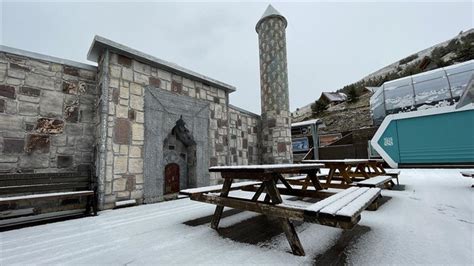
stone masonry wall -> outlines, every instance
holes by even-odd
[[[204,100],[210,102],[210,127],[209,131],[210,141],[210,165],[227,165],[228,143],[228,125],[227,102],[228,96],[226,92],[199,82],[185,78],[116,53],[110,53],[109,68],[109,111],[107,141],[107,160],[104,192],[105,196],[104,208],[111,208],[116,201],[131,199],[135,199],[140,203],[143,198],[144,185],[143,170],[144,126],[144,89],[148,86],[159,88],[181,95]],[[217,183],[215,176],[211,183]]]
[[[230,126],[229,124],[230,136],[229,146],[230,148],[231,164],[234,165],[259,164],[259,155],[258,134],[260,131],[260,116],[248,112],[244,112],[239,109],[229,105]]]
[[[90,165],[93,161],[95,131],[94,127],[95,119],[95,107],[97,94],[96,85],[96,69],[92,66],[82,68],[5,52],[0,52],[0,172],[43,172],[74,171],[82,165]]]
[[[286,20],[281,16],[269,16],[261,19],[258,23],[256,29],[258,34],[259,40],[260,74],[261,92],[262,124],[262,163],[289,163],[293,161],[291,135],[291,119],[289,109],[289,101],[287,63],[286,48]]]

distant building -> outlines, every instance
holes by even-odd
[[[347,100],[347,95],[343,93],[324,92],[323,92],[320,97],[319,100],[321,100],[325,101],[329,103],[329,105],[335,105],[343,102]]]

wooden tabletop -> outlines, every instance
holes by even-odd
[[[325,166],[324,164],[318,163],[306,163],[304,164],[274,164],[252,165],[248,165],[226,166],[218,166],[210,167],[209,170],[211,172],[240,172],[271,173],[284,173],[303,172],[317,170]]]

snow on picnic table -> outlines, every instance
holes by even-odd
[[[278,235],[265,243],[247,244],[224,238],[206,224],[190,226],[183,222],[213,215],[214,205],[182,199],[155,204],[100,212],[99,216],[71,220],[9,231],[0,233],[0,265],[23,264],[156,264],[164,265],[205,264],[313,264],[316,256],[323,253],[334,245],[342,233],[341,229],[306,223],[296,228],[307,255],[302,257],[292,255],[284,235]],[[470,178],[462,177],[457,169],[401,169],[400,183],[406,186],[404,191],[383,190],[381,194],[391,198],[376,211],[364,211],[359,225],[369,227],[368,231],[352,241],[346,249],[347,262],[356,265],[377,264],[473,264],[474,221],[473,192]],[[219,227],[228,227],[258,215],[250,212],[242,212],[222,219]]]

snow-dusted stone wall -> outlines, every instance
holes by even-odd
[[[75,171],[79,168],[87,168],[92,163],[95,144],[96,103],[97,95],[96,73],[97,69],[93,66],[6,47],[0,45],[0,172],[56,172]]]

